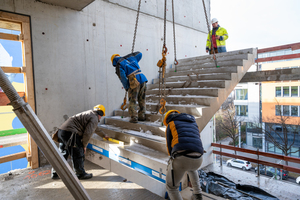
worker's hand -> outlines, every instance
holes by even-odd
[[[84,155],[86,152],[86,147],[84,147]]]
[[[206,53],[208,53],[208,50],[206,50]]]
[[[217,35],[216,38],[217,39],[219,40],[220,38],[221,37]]]

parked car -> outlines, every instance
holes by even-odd
[[[270,167],[266,166],[268,167],[260,167],[260,174],[272,177],[275,176],[275,171],[276,171],[274,167]],[[284,170],[282,170],[282,179],[285,180],[288,178],[288,171]],[[281,173],[281,169],[277,169],[277,177],[275,178],[280,179]],[[258,168],[257,170],[257,166],[255,169],[255,172],[257,172]]]
[[[226,162],[227,166],[231,167],[231,166],[240,168],[244,170],[244,171],[246,170],[250,170],[252,166],[250,162],[248,161],[237,159],[231,159]]]
[[[300,184],[300,176],[296,178],[296,183],[299,184]]]

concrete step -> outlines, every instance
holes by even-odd
[[[191,88],[195,87],[206,88],[212,87],[219,88],[225,88],[226,84],[226,82],[229,82],[229,80],[197,80],[199,81],[189,82],[187,85],[186,81],[166,82],[166,87],[167,89],[172,88]],[[155,84],[148,84],[147,86],[147,90],[156,89],[160,88],[158,83]]]
[[[188,64],[181,67],[178,67],[176,68],[177,72],[184,71],[188,71],[195,70],[203,68],[217,68],[215,62],[209,62],[211,63],[195,64]],[[220,67],[240,66],[243,66],[245,60],[230,60],[228,61],[218,61],[217,64]],[[169,70],[166,71],[169,72]]]
[[[221,57],[226,57],[224,58],[231,56],[243,54],[253,54],[256,49],[252,48],[248,48],[250,49],[246,49],[233,51],[221,53],[216,54],[217,58],[217,59],[221,59]],[[203,56],[191,57],[189,58],[179,59],[178,62],[183,63],[188,62],[192,60],[199,60],[212,59],[213,57],[213,55],[207,55]]]
[[[212,99],[216,98],[217,97],[206,96],[202,96],[190,95],[186,96],[176,95],[170,95],[165,98],[165,99],[168,103],[173,104],[182,104],[193,105],[210,106],[210,103]],[[147,102],[156,103],[157,103],[160,101],[161,97],[157,96],[146,96]]]
[[[146,111],[146,121],[154,122],[158,122],[160,123],[162,122],[162,118],[161,115],[153,114],[149,113],[151,112]],[[123,111],[120,109],[116,110],[114,110],[114,116],[121,116],[123,115]],[[129,112],[128,114],[128,109],[124,110],[124,116],[122,117],[130,117]]]
[[[176,73],[172,67],[166,74],[165,72],[165,77],[178,76],[197,74],[207,74],[224,73],[237,73],[237,66],[226,66],[228,67],[211,68],[204,68],[192,70],[184,71],[176,71]]]
[[[154,122],[144,121],[140,121],[137,123],[129,123],[130,117],[124,118],[119,117],[121,116],[115,116],[113,117],[106,117],[105,120],[105,125],[108,125],[121,128],[123,129],[137,131],[142,133],[146,133],[154,136],[158,136],[165,137],[165,127],[162,127],[162,126],[161,122]]]
[[[133,156],[129,156],[128,154],[119,154],[122,156],[126,158],[130,158],[135,161],[139,163],[141,163],[140,159],[143,157],[147,157],[153,162],[155,161],[161,163],[166,166],[169,158],[168,154],[153,149],[137,143],[125,144],[124,146],[118,145],[109,141],[105,140],[97,134],[94,134],[91,139],[92,144],[99,146],[102,148],[105,148],[105,145],[110,144],[115,144],[121,150],[119,151],[125,150],[132,153],[137,154],[137,155]],[[145,162],[143,163],[148,163],[147,167],[156,168],[148,165],[152,162]],[[138,160],[133,159],[138,155],[139,156]]]
[[[190,82],[200,80],[231,80],[231,73],[223,73],[221,74],[217,74],[205,75],[201,75],[195,76],[197,75],[183,76],[174,76],[166,78],[165,77],[165,82],[173,82],[186,81]],[[159,83],[159,79],[154,79],[153,82],[153,84],[157,84]]]
[[[199,95],[204,96],[217,97],[218,96],[218,92],[220,88],[201,88],[197,87],[199,88],[170,88],[165,90],[165,92],[166,96],[171,95],[179,95],[183,97],[189,95],[194,95],[192,96]],[[156,89],[147,90],[146,95],[159,95],[160,93],[159,88],[154,88]]]
[[[215,61],[212,56],[210,57],[204,58],[200,57],[196,57],[193,59],[191,59],[179,62],[179,65],[178,63],[177,68],[181,68],[182,66],[191,65],[200,65],[206,63],[214,63]],[[248,58],[248,54],[241,54],[225,56],[219,56],[217,53],[216,56],[217,62],[229,61],[240,60],[247,60]]]
[[[167,151],[165,137],[163,137],[155,135],[151,135],[150,132],[146,132],[134,131],[133,129],[129,129],[118,127],[116,127],[112,125],[108,125],[104,124],[106,125],[98,125],[98,126],[95,132],[98,135],[103,138],[106,135],[111,138],[121,141],[125,143],[125,145],[136,144],[134,143],[139,144],[163,153],[167,154]]]
[[[192,115],[195,117],[201,117],[204,111],[209,110],[209,107],[207,106],[199,105],[195,105],[177,104],[169,104],[167,101],[166,107],[165,105],[167,111],[170,110],[177,110],[180,112],[187,113]],[[151,112],[157,114],[161,106],[157,103],[146,102],[146,110]]]

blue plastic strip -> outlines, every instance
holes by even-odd
[[[161,174],[162,178],[160,178],[160,173],[157,171],[140,164],[135,162],[131,160],[118,155],[112,152],[110,152],[102,148],[95,145],[93,145],[89,143],[87,147],[89,149],[94,151],[111,159],[129,167],[148,176],[153,178],[163,183],[165,183],[166,176],[165,174]]]

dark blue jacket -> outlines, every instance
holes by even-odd
[[[174,114],[169,116],[166,121],[168,125],[166,129],[166,134],[167,146],[169,155],[177,151],[181,151],[184,150],[192,152],[197,152],[203,154],[203,148],[197,123],[196,124],[195,118],[191,115],[185,113],[181,113],[179,114]]]
[[[113,62],[113,66],[117,67],[116,68],[116,72],[120,79],[123,85],[123,86],[126,90],[130,87],[128,78],[126,77],[129,75],[133,72],[137,70],[140,70],[137,72],[141,72],[140,67],[138,63],[141,59],[142,57],[142,53],[138,52],[136,52],[127,55],[123,57],[118,57],[114,58]],[[138,83],[143,83],[148,81],[146,77],[143,73],[140,73],[136,75],[136,79],[140,82]]]

